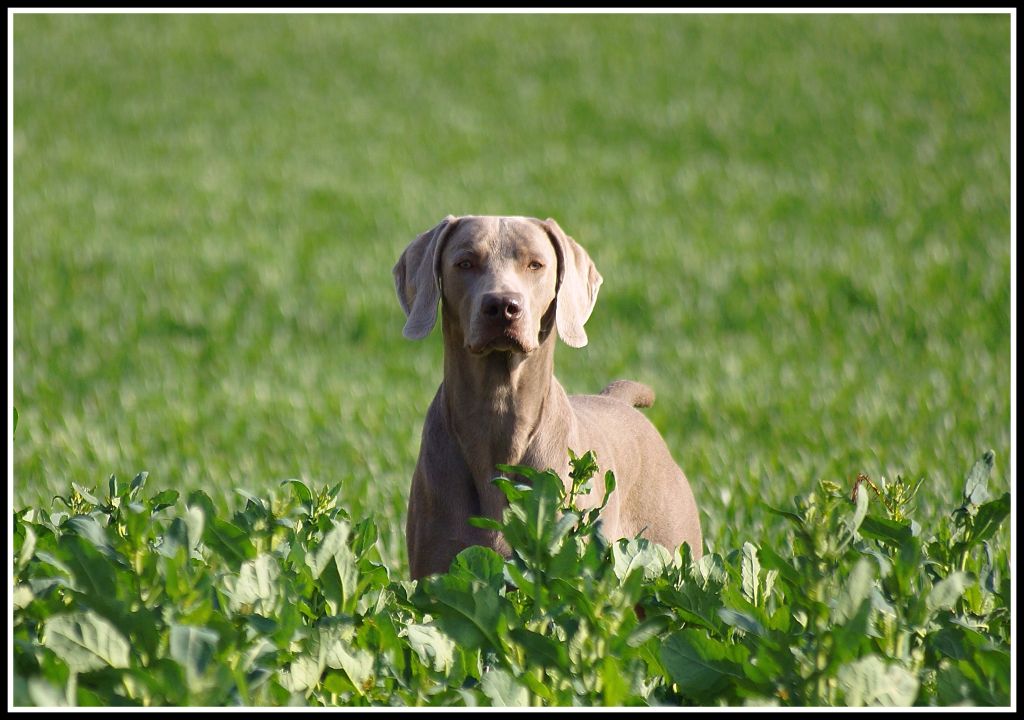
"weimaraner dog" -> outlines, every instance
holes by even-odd
[[[602,514],[604,534],[610,539],[640,535],[672,549],[686,541],[696,559],[701,555],[701,528],[692,490],[655,427],[635,407],[649,407],[655,395],[647,386],[631,381],[614,381],[599,395],[568,395],[553,374],[555,333],[568,345],[582,348],[588,341],[583,327],[592,311],[603,279],[584,249],[564,233],[555,221],[513,216],[448,216],[432,229],[419,235],[404,251],[393,270],[398,299],[408,318],[403,333],[408,339],[426,338],[435,324],[440,300],[444,343],[444,378],[426,414],[417,466],[413,474],[407,520],[407,544],[412,578],[447,571],[456,554],[470,545],[483,545],[509,557],[510,549],[500,533],[471,526],[467,519],[477,515],[499,520],[508,500],[493,483],[499,463],[557,470],[569,488],[569,451],[594,450],[601,474],[612,469],[618,484]],[[603,482],[598,481],[579,507],[595,507],[603,498]]]

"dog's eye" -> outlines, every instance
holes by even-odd
[[[538,270],[544,267],[543,263],[535,260],[531,262],[528,266],[530,270]]]
[[[456,263],[457,268],[465,270],[472,268],[472,262],[469,260],[462,260]]]

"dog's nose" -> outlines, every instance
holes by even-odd
[[[523,313],[524,299],[520,293],[491,293],[483,296],[481,310],[483,315],[488,318],[499,321],[513,321],[519,318]]]

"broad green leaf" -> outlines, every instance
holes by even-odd
[[[838,686],[843,690],[847,706],[911,706],[916,698],[919,686],[916,676],[899,665],[886,663],[876,655],[868,656],[842,666],[837,673]]]
[[[610,655],[606,655],[602,660],[599,667],[602,681],[602,701],[605,706],[620,706],[629,695],[631,691],[630,684],[624,674],[622,665],[618,659]]]
[[[983,647],[978,649],[973,658],[975,664],[980,670],[987,682],[990,689],[997,698],[1008,698],[1010,690],[1011,668],[1011,656],[1009,650],[995,647],[990,642]]]
[[[546,667],[555,666],[567,672],[569,666],[569,658],[565,643],[560,642],[555,639],[524,628],[513,628],[509,634],[514,641],[522,645],[531,664],[538,664]]]
[[[722,607],[717,612],[719,617],[729,626],[738,628],[746,632],[751,633],[760,637],[766,637],[767,633],[765,629],[758,620],[748,613],[741,612],[730,608]]]
[[[267,637],[257,636],[252,643],[243,649],[239,648],[240,655],[239,668],[245,671],[249,671],[258,662],[265,658],[269,658],[273,656],[278,652],[278,648]]]
[[[30,585],[25,583],[15,585],[12,595],[12,601],[13,609],[18,610],[25,608],[31,603],[35,596]]]
[[[725,629],[717,613],[722,606],[721,594],[715,588],[710,591],[701,588],[695,583],[685,583],[680,589],[666,588],[658,591],[657,596],[660,601],[669,607],[674,608],[676,613],[689,624],[699,625],[713,632]]]
[[[862,605],[870,596],[874,581],[873,564],[869,559],[862,557],[857,561],[841,589],[836,600],[834,611],[834,621],[840,624],[854,617]]]
[[[795,615],[793,610],[787,606],[781,604],[770,616],[768,620],[769,629],[788,633]]]
[[[340,694],[355,692],[361,695],[363,694],[362,689],[355,686],[343,672],[328,670],[323,674],[320,686],[321,690],[328,693]]]
[[[877,587],[873,587],[870,598],[872,608],[876,611],[894,618],[897,616],[896,611],[893,605],[887,601],[885,597]]]
[[[324,571],[334,560],[336,554],[347,548],[346,544],[350,533],[350,526],[347,521],[341,520],[334,524],[333,528],[328,532],[317,546],[314,552],[306,554],[306,563],[312,571],[313,578],[319,578]]]
[[[70,518],[67,522],[67,527],[77,535],[87,540],[95,547],[109,557],[117,554],[107,537],[105,529],[92,515],[80,515]]]
[[[356,591],[357,598],[356,607],[356,614],[376,616],[384,611],[385,605],[393,601],[393,594],[385,588],[389,581],[386,567],[381,565],[373,564],[370,569],[361,575]]]
[[[134,493],[142,489],[145,485],[149,473],[146,471],[140,471],[133,479],[129,487],[129,492]]]
[[[117,565],[111,561],[110,555],[105,555],[90,541],[80,536],[68,534],[58,540],[58,550],[66,563],[65,567],[71,571],[78,588],[96,601],[108,601],[117,597],[118,579]],[[45,559],[40,551],[36,556]]]
[[[454,559],[449,572],[453,575],[460,575],[480,582],[497,592],[501,590],[504,584],[504,571],[505,561],[500,555],[491,549],[480,546],[470,546],[459,552]]]
[[[453,665],[456,648],[454,641],[435,626],[430,624],[413,624],[406,625],[398,634],[407,638],[409,645],[423,664],[437,672],[447,673]]]
[[[191,689],[196,690],[195,685],[203,675],[214,655],[219,637],[218,633],[207,628],[171,623],[169,633],[169,651],[170,657],[181,665],[186,670],[186,677]]]
[[[871,515],[867,515],[863,520],[858,531],[864,537],[883,541],[898,546],[913,537],[913,532],[910,524]]]
[[[365,649],[355,647],[351,644],[352,634],[350,630],[344,626],[331,626],[320,631],[320,646],[324,664],[328,667],[343,670],[359,694],[364,694],[364,687],[372,677],[374,666],[374,656]]]
[[[694,566],[697,575],[703,588],[707,589],[710,583],[716,586],[722,586],[727,580],[728,576],[722,557],[715,553],[710,553],[702,556]]]
[[[135,666],[120,672],[126,688],[137,698],[148,696],[151,702],[158,699],[168,705],[184,706],[195,700],[190,694],[189,684],[183,667],[169,657],[161,657],[148,661],[145,667]]]
[[[195,490],[190,492],[185,503],[187,507],[198,506],[203,512],[207,521],[210,521],[217,516],[216,507],[212,499],[203,490]]]
[[[133,499],[126,499],[122,505],[121,522],[117,529],[118,534],[126,536],[132,544],[137,539],[148,537],[153,528],[151,514],[143,503]]]
[[[928,595],[927,600],[927,606],[930,611],[948,610],[953,608],[972,579],[969,574],[961,571],[956,571],[934,585]]]
[[[643,578],[649,581],[659,576],[672,559],[671,554],[662,546],[643,538],[621,539],[611,545],[614,574],[620,581],[625,580],[634,570],[641,569]]]
[[[188,532],[187,527],[180,517],[175,517],[162,535],[155,539],[153,543],[154,549],[160,556],[174,559],[179,549],[187,548]],[[177,568],[168,568],[166,572],[176,572]],[[187,552],[184,557],[190,557]]]
[[[1005,693],[997,692],[995,686],[994,678],[987,677],[987,673],[974,662],[968,659],[957,661],[955,665],[961,676],[969,682],[967,691],[974,704],[987,706],[1002,705],[1009,705],[1009,697]]]
[[[235,492],[242,497],[246,499],[248,505],[250,503],[260,510],[266,512],[268,509],[266,501],[262,498],[242,488],[236,488]]]
[[[446,611],[442,612],[437,619],[438,623],[461,644],[471,648],[480,646],[484,639],[493,647],[500,646],[496,632],[503,622],[503,601],[495,592],[480,588],[470,593],[443,591],[438,594],[438,600]]]
[[[870,623],[873,607],[869,598],[862,601],[858,607],[854,610],[852,615],[832,627],[831,632],[834,644],[834,650],[829,654],[828,667],[834,668],[846,661],[859,657],[870,648],[865,645],[869,637],[878,637],[878,633],[873,630]]]
[[[67,693],[41,677],[35,677],[28,680],[25,690],[32,705],[43,708],[58,707],[68,707],[74,703],[69,702]],[[17,696],[17,689],[14,705],[22,705]]]
[[[888,577],[893,568],[892,560],[887,554],[879,550],[869,547],[861,547],[860,552],[864,555],[873,559],[878,569],[878,577],[883,578]]]
[[[481,679],[481,687],[485,695],[490,699],[493,706],[502,707],[523,707],[529,704],[529,691],[517,682],[506,670],[498,668],[484,673]]]
[[[473,517],[469,518],[468,523],[472,526],[488,530],[501,531],[504,525],[498,521],[489,518],[477,516]]]
[[[762,503],[762,505],[765,509],[774,514],[788,519],[799,527],[803,526],[805,521],[801,516],[795,513],[770,506],[766,504]]]
[[[179,494],[177,490],[165,490],[158,493],[152,498],[147,501],[153,513],[176,504]]]
[[[531,482],[537,475],[542,474],[539,470],[525,465],[518,465],[496,464],[496,470],[507,475],[517,475],[522,477]],[[523,484],[522,487],[527,490],[529,489],[529,484]]]
[[[358,570],[355,557],[347,543],[351,528],[347,521],[338,519],[313,553],[306,552],[306,564],[312,569],[314,579],[319,579],[321,587],[327,598],[332,614],[351,610],[352,601],[355,597],[359,579]]]
[[[728,652],[727,646],[706,636],[701,630],[686,629],[669,636],[662,646],[660,653],[661,661],[672,679],[684,694],[698,700],[714,696],[719,690],[743,677],[741,667],[727,658]]]
[[[107,667],[124,668],[129,667],[130,651],[129,643],[115,626],[106,619],[91,610],[53,616],[44,624],[42,644],[55,652],[74,673],[82,673]]]
[[[761,604],[759,594],[759,583],[760,563],[758,559],[758,549],[751,542],[745,542],[742,548],[741,567],[742,591],[747,600],[756,606]]]
[[[230,599],[229,606],[233,612],[253,613],[271,616],[277,611],[282,594],[282,588],[279,579],[281,572],[277,559],[269,554],[262,554],[254,560],[242,563],[238,576],[229,576],[224,579],[225,587]]]
[[[773,569],[766,572],[763,586],[762,599],[763,597],[762,604],[764,604],[771,595],[777,578],[778,578],[779,572]]]
[[[848,529],[852,532],[856,532],[859,528],[867,514],[869,503],[869,495],[865,488],[858,492],[855,502],[854,514],[848,520]]]
[[[589,543],[584,545],[578,536],[564,539],[557,551],[549,560],[547,570],[549,577],[561,577],[576,578],[586,574],[593,574],[596,568],[600,566],[603,560],[603,554],[596,548],[597,543]]]
[[[506,496],[510,503],[517,502],[523,498],[530,489],[529,486],[513,482],[510,478],[498,476],[491,480]],[[516,474],[517,468],[498,465],[498,470],[511,474]]]
[[[768,545],[762,545],[758,550],[758,557],[765,567],[777,571],[785,582],[792,586],[797,587],[801,586],[803,581],[801,575],[797,570],[790,562],[779,555]]]
[[[561,480],[554,472],[544,472],[536,475],[532,480],[532,485],[523,495],[521,503],[511,501],[521,508],[526,516],[522,523],[510,521],[508,513],[506,513],[504,536],[514,545],[518,545],[518,549],[533,562],[539,562],[541,557],[549,552],[553,530],[556,526],[559,509],[564,491]]]
[[[575,527],[580,520],[580,516],[572,512],[565,512],[557,522],[551,534],[548,546],[548,551],[550,555],[556,552],[562,540],[567,533]]]
[[[472,577],[468,572],[431,576],[420,582],[413,599],[416,604],[432,614],[437,625],[464,649],[475,649],[487,644],[494,648],[501,647],[497,634],[498,628],[504,626],[510,605],[494,587]]]
[[[68,578],[68,583],[61,582],[59,583],[76,590],[82,590],[75,581],[76,572],[74,567],[61,561],[59,558],[52,554],[44,551],[37,551],[36,558],[39,562],[52,567],[58,570]],[[62,579],[50,577],[48,578],[33,578],[29,582],[32,587],[34,592],[38,594],[46,588],[51,587]],[[45,582],[45,588],[38,585]],[[109,568],[109,563],[104,564]],[[77,543],[82,541],[76,539]],[[74,562],[69,557],[69,561]]]
[[[630,647],[639,647],[652,638],[661,635],[668,627],[668,619],[662,616],[645,619],[632,630],[627,638],[626,644]]]
[[[360,561],[364,560],[368,561],[371,557],[377,557],[374,553],[378,536],[378,530],[376,525],[369,517],[356,523],[352,530],[352,537],[350,544],[353,552]]]
[[[561,577],[557,577],[550,580],[550,584],[556,594],[571,605],[575,613],[582,617],[587,619],[590,623],[595,624],[599,622],[598,608],[594,605],[595,598],[590,597],[584,592],[574,586],[572,582]]]
[[[994,464],[994,454],[993,450],[987,450],[979,460],[975,462],[967,476],[963,496],[963,505],[981,505],[989,499],[988,480]]]
[[[313,494],[305,483],[298,479],[289,479],[282,482],[282,486],[288,484],[294,496],[298,499],[300,503],[311,505],[313,501]]]
[[[515,563],[506,563],[504,568],[505,578],[505,582],[520,590],[527,595],[533,596],[535,592],[532,574],[528,571],[524,573]]]
[[[200,507],[193,506],[185,508],[184,517],[185,528],[187,532],[186,539],[190,556],[192,551],[196,549],[202,541],[205,525],[205,515]]]
[[[88,490],[82,486],[74,482],[71,483],[73,489],[86,501],[91,504],[97,506],[101,504],[98,498]]]
[[[294,659],[289,665],[278,672],[278,682],[288,691],[294,693],[301,693],[317,686],[322,672],[322,667],[317,658],[305,653]]]
[[[243,563],[252,559],[256,556],[256,550],[245,530],[223,519],[206,515],[204,523],[203,542],[225,559],[233,570],[238,569]]]
[[[20,572],[26,566],[36,550],[37,537],[31,526],[26,525],[24,528],[24,538],[18,551],[15,569]]]
[[[959,663],[943,663],[939,668],[936,678],[936,699],[941,706],[974,705],[982,701],[974,682],[966,676],[959,668]]]
[[[616,490],[617,482],[614,474],[611,470],[607,470],[604,477],[605,493],[602,502],[598,509],[602,511],[607,504],[612,494]]]
[[[1005,493],[998,498],[982,505],[978,510],[973,526],[970,541],[971,545],[988,540],[994,535],[1005,518],[1009,516],[1011,507],[1010,493]]]

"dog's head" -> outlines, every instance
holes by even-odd
[[[585,250],[550,219],[544,221],[522,217],[472,216],[448,216],[433,228],[419,235],[403,252],[393,270],[398,299],[408,318],[403,333],[410,340],[426,337],[436,323],[438,301],[443,299],[444,308],[452,313],[466,349],[475,355],[496,351],[531,353],[551,329],[552,316],[560,338],[572,347],[582,347],[588,342],[583,326],[593,309],[602,278]]]

